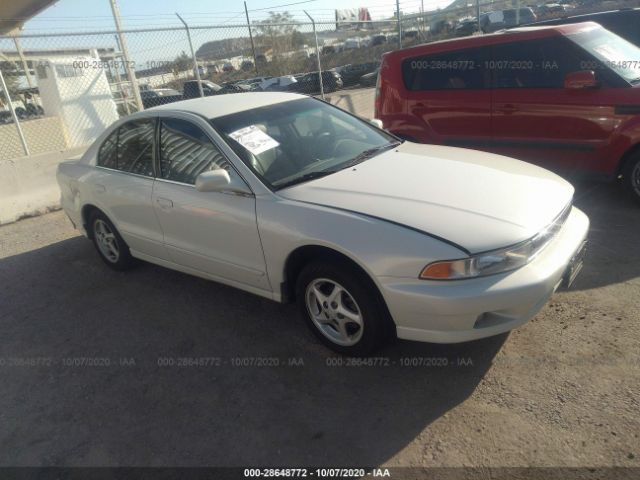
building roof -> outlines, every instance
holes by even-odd
[[[180,111],[194,113],[209,118],[216,118],[243,111],[288,101],[299,99],[308,98],[307,96],[298,94],[281,92],[248,92],[244,93],[237,93],[191,99],[163,105],[152,108],[145,111],[157,110]]]
[[[57,0],[2,0],[0,3],[0,35],[10,34],[15,30],[22,28],[24,23],[50,6],[57,2]]]

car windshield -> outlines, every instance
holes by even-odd
[[[399,143],[394,137],[339,109],[316,99],[306,98],[288,101],[212,119],[211,123],[246,164],[272,189],[278,189],[330,174],[365,160]]]
[[[608,68],[613,70],[627,81],[631,83],[636,83],[640,82],[640,48],[611,32],[603,28],[595,28],[588,31],[582,32],[568,36],[568,38],[581,47],[586,50],[600,62],[602,68]]]

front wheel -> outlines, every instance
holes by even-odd
[[[640,154],[636,154],[626,162],[623,172],[623,182],[628,193],[638,202],[640,202]]]
[[[296,296],[301,314],[309,327],[319,340],[329,348],[341,354],[356,356],[366,356],[395,336],[395,329],[384,304],[373,282],[363,274],[355,269],[335,263],[315,262],[306,266],[299,275],[296,290]]]

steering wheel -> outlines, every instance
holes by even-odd
[[[321,131],[313,136],[311,151],[312,157],[320,159],[326,159],[331,157],[333,153],[334,149],[334,133],[327,131]]]

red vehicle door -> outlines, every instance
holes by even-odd
[[[491,102],[490,75],[483,67],[489,51],[489,47],[482,47],[451,52],[440,53],[405,59],[402,65],[403,79],[407,90],[405,94],[407,112],[412,124],[406,133],[420,142],[442,144],[472,148],[486,148],[491,140]]]
[[[492,72],[492,151],[540,165],[570,176],[573,172],[588,173],[609,173],[606,158],[612,135],[619,124],[611,93],[611,84],[621,80],[606,69],[598,69],[589,54],[563,36],[556,36],[547,38],[494,45],[489,66]],[[599,86],[595,88],[565,88],[566,74],[595,69]]]

